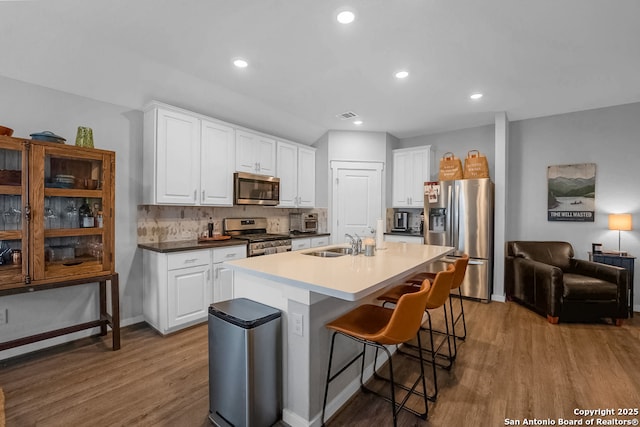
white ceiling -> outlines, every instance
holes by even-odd
[[[40,1],[0,1],[0,75],[136,109],[154,99],[310,145],[329,129],[385,131],[401,138],[493,123],[495,112],[506,111],[510,121],[640,101],[640,0],[331,0],[44,0]],[[346,5],[356,11],[356,21],[348,27],[335,22],[335,12]],[[356,111],[365,123],[360,128],[335,116],[346,111]],[[237,70],[231,64],[232,57],[243,56],[251,63],[247,69]],[[411,74],[406,80],[394,79],[394,72],[405,67]],[[483,100],[471,102],[468,95],[477,91],[485,93]]]

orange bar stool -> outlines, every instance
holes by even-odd
[[[393,374],[393,367],[391,354],[385,346],[390,345],[397,345],[408,341],[417,336],[420,344],[419,330],[428,296],[431,288],[428,281],[421,286],[417,292],[401,296],[398,300],[395,310],[375,305],[367,304],[360,306],[327,324],[327,328],[333,331],[325,387],[321,422],[324,427],[325,414],[329,384],[357,360],[362,358],[361,365],[360,379],[361,389],[378,395],[391,403],[393,412],[393,425],[397,426],[397,416],[401,408],[426,420],[428,412],[426,384],[422,359],[422,350],[418,354],[420,361],[420,374],[407,394],[400,403],[396,403],[395,394],[395,384]],[[367,346],[372,346],[385,352],[388,358],[390,378],[390,398],[365,387],[363,381],[365,353]],[[336,373],[331,376],[332,361],[335,341],[338,334],[363,344],[362,351]],[[405,406],[406,402],[413,393],[424,398],[424,412],[418,412]],[[415,388],[422,382],[423,394]],[[376,368],[374,358],[374,373]]]
[[[452,287],[452,290],[457,290],[457,294],[452,295],[459,300],[460,310],[454,319],[454,310],[451,294],[449,300],[450,312],[452,323],[452,332],[454,337],[462,341],[466,340],[467,331],[463,305],[463,299],[460,287],[464,279],[469,260],[468,254],[463,254],[459,259],[458,257],[454,263],[456,269],[456,273]],[[423,272],[415,275],[408,279],[407,282],[412,284],[417,290],[424,279],[434,280],[436,273],[428,272]],[[454,328],[461,318],[462,319],[463,333],[462,335],[457,335]],[[454,339],[454,351],[453,358],[455,359],[457,348],[456,342]]]
[[[429,400],[436,401],[438,392],[436,366],[438,365],[436,361],[440,351],[446,340],[449,348],[449,354],[451,354],[450,336],[448,326],[448,318],[446,308],[446,304],[457,270],[454,265],[449,265],[447,271],[442,271],[437,273],[434,279],[426,302],[424,311],[427,315],[428,327],[420,326],[420,330],[429,331],[430,343],[430,348],[422,348],[419,340],[417,347],[405,342],[405,345],[418,350],[420,360],[431,363],[434,382],[434,394],[426,396]],[[377,298],[383,302],[383,305],[389,303],[397,304],[402,298],[412,294],[415,290],[417,286],[410,284],[403,284],[395,287]],[[433,335],[434,331],[430,311],[441,307],[444,311],[445,327],[447,332],[445,337],[436,346]],[[430,353],[430,359],[426,360],[421,356],[424,349]],[[422,288],[430,281],[426,278],[422,283]],[[401,350],[402,353],[412,356],[414,355]],[[394,299],[397,295],[401,295],[399,299]],[[444,368],[451,367],[449,365]]]

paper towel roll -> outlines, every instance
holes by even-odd
[[[384,248],[384,223],[382,219],[378,219],[377,221],[376,232],[376,249],[380,249]]]

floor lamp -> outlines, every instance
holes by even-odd
[[[621,231],[632,231],[632,218],[631,214],[609,214],[608,219],[608,228],[611,230],[618,230],[619,234],[618,245],[618,253],[621,254],[620,243]]]

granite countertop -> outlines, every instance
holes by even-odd
[[[236,239],[232,239],[215,241],[209,241],[200,243],[196,240],[179,241],[158,243],[141,243],[137,246],[142,249],[163,253],[175,252],[193,250],[214,248],[240,245],[247,246],[247,240]]]
[[[330,233],[321,233],[313,232],[309,233],[295,232],[290,232],[288,236],[292,239],[302,238],[317,237],[326,236],[330,236]]]
[[[453,252],[453,247],[426,245],[409,245],[402,243],[386,242],[384,250],[377,250],[374,256],[357,255],[357,256],[346,255],[338,257],[321,257],[306,255],[306,253],[337,247],[348,247],[344,245],[334,245],[298,251],[227,261],[223,263],[237,272],[239,271],[309,291],[350,301],[356,301],[382,288],[395,283],[410,273],[424,269],[424,265]]]

